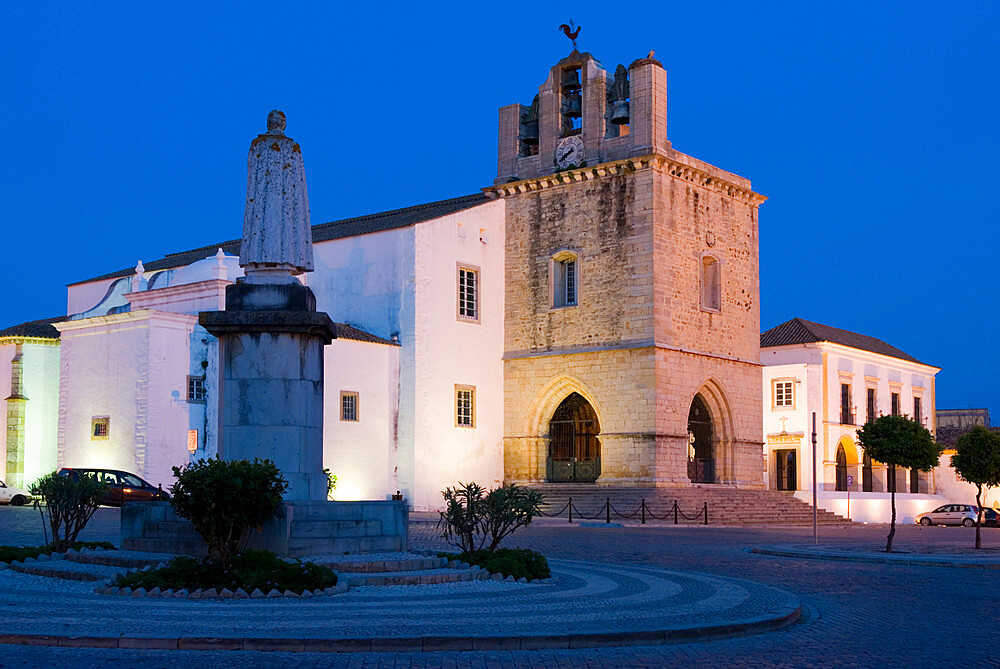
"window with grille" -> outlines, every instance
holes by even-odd
[[[478,303],[479,289],[479,269],[473,267],[458,265],[458,319],[472,321],[479,321],[479,307]]]
[[[576,306],[578,302],[578,275],[577,256],[570,252],[562,252],[553,256],[551,263],[552,281],[552,307],[555,308]]]
[[[475,386],[455,385],[455,404],[456,426],[461,427],[475,427]]]
[[[721,311],[721,281],[719,260],[712,256],[705,256],[702,258],[701,277],[701,305],[702,309],[713,311]]]
[[[877,411],[876,408],[876,388],[868,388],[867,391],[866,414],[866,422],[870,423],[875,420]]]
[[[793,381],[776,381],[774,384],[774,407],[793,407]]]
[[[355,422],[359,420],[359,397],[358,393],[354,392],[341,391],[341,420]]]
[[[895,392],[891,393],[891,415],[900,415],[900,394]]]
[[[921,397],[913,397],[913,420],[918,423],[922,423],[922,401]]]
[[[205,382],[205,377],[201,376],[188,376],[187,391],[187,401],[199,403],[206,401],[207,396]]]
[[[110,425],[110,418],[106,416],[94,417],[92,419],[91,438],[97,440],[106,439],[109,437]]]
[[[841,424],[848,425],[854,425],[854,418],[851,409],[851,384],[841,383]]]

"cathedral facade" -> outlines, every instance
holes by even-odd
[[[609,75],[590,54],[575,51],[553,67],[530,108],[514,105],[501,109],[498,179],[490,192],[506,202],[504,374],[504,478],[521,482],[595,482],[614,485],[685,485],[694,482],[761,487],[761,420],[759,345],[758,208],[764,198],[751,191],[750,181],[674,150],[667,138],[666,70],[651,54]]]
[[[667,139],[666,72],[652,54],[610,74],[591,55],[575,51],[553,67],[531,106],[511,105],[500,109],[498,176],[482,193],[312,227],[315,271],[305,279],[339,335],[325,351],[324,465],[338,475],[337,499],[377,499],[402,494],[416,510],[441,507],[441,490],[459,482],[670,486],[713,483],[762,488],[761,368],[759,362],[758,207],[765,199],[752,191],[748,180],[676,151]],[[171,466],[218,453],[218,341],[197,323],[197,313],[222,307],[225,288],[240,275],[240,242],[227,240],[69,285],[67,313],[46,329],[49,364],[25,367],[27,339],[0,340],[0,364],[12,389],[7,413],[32,417],[46,395],[49,409],[26,422],[8,419],[6,472],[29,480],[54,466],[121,468],[168,487]]]

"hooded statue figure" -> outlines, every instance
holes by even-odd
[[[268,114],[267,131],[252,141],[248,158],[247,190],[240,264],[245,270],[247,283],[285,283],[298,282],[291,276],[314,270],[308,197],[303,163],[299,145],[284,135],[285,117],[283,112],[275,110]]]

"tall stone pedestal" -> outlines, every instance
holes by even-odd
[[[327,314],[315,311],[315,298],[310,289],[297,283],[283,284],[249,284],[240,282],[227,287],[226,311],[202,312],[198,321],[220,340],[220,398],[219,457],[228,460],[272,459],[289,483],[284,499],[322,501],[327,498],[327,484],[322,464],[323,442],[323,347],[335,337],[333,325]]]

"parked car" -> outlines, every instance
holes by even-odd
[[[64,468],[59,471],[59,475],[76,478],[83,476],[95,478],[107,484],[107,491],[101,503],[108,506],[122,506],[125,502],[140,501],[165,501],[170,499],[169,494],[161,488],[153,486],[138,476],[121,470],[103,469]]]
[[[987,527],[1000,527],[1000,512],[992,508],[984,507],[983,510],[984,515],[983,524]]]
[[[975,526],[980,512],[978,506],[965,504],[945,504],[934,510],[917,515],[916,521],[924,526],[935,525],[963,525],[969,527]],[[982,510],[984,518],[984,525],[988,526],[997,524],[997,513],[991,509],[985,508]]]
[[[31,500],[32,496],[30,492],[21,488],[10,486],[0,480],[0,504],[9,504],[13,506],[22,506]]]

